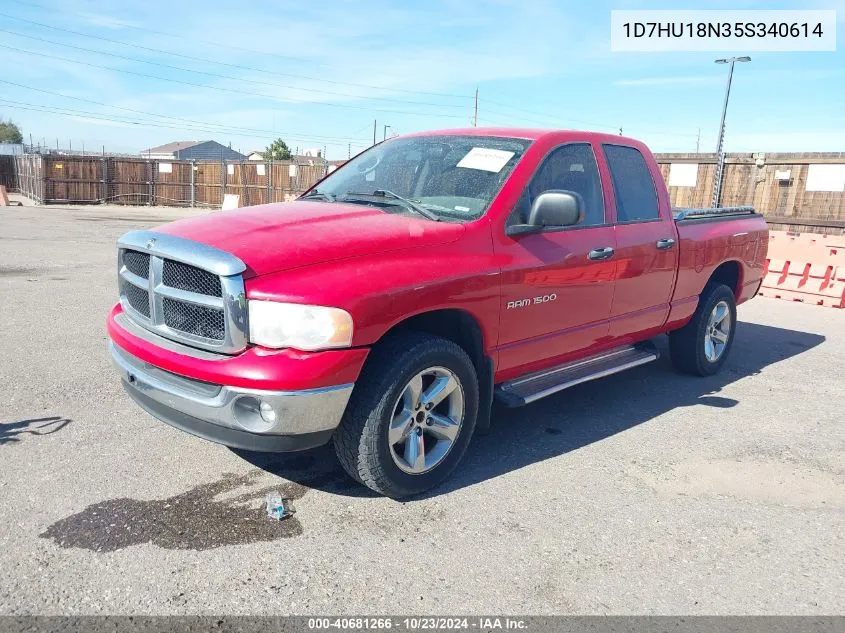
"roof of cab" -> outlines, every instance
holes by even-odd
[[[635,139],[619,135],[599,132],[573,130],[532,128],[490,127],[472,127],[468,128],[462,128],[426,131],[408,134],[402,136],[433,136],[437,135],[472,136],[487,136],[517,138],[536,140],[549,136],[571,136],[579,139],[600,142],[629,143],[634,144],[640,142]]]

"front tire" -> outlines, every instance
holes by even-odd
[[[728,286],[721,284],[713,284],[705,287],[696,310],[690,322],[682,328],[669,334],[671,360],[678,370],[684,373],[701,376],[715,375],[725,363],[733,343],[736,327],[736,306],[734,294]]]
[[[436,486],[451,474],[465,453],[475,427],[479,398],[478,381],[474,365],[464,350],[449,340],[423,333],[409,332],[391,336],[374,348],[356,385],[343,419],[334,436],[335,451],[342,466],[351,476],[378,493],[395,498],[417,494]]]

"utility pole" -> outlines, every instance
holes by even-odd
[[[475,91],[474,106],[473,123],[473,127],[477,127],[478,117],[477,119],[478,109],[478,86]]]
[[[699,126],[698,131],[696,145],[696,153],[698,154],[700,150],[700,141],[701,129]]]
[[[713,191],[712,206],[717,209],[720,205],[721,189],[725,159],[723,148],[725,123],[733,72],[735,62],[750,62],[751,58],[747,56],[741,57],[732,57],[728,59],[717,59],[714,63],[721,64],[729,64],[729,71],[722,111],[717,146],[717,166]]]
[[[374,119],[373,132],[373,145],[375,145],[377,141],[376,142],[377,124],[377,120]]]
[[[348,146],[348,159],[351,159],[351,143],[349,143]]]

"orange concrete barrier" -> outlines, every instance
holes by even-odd
[[[783,231],[771,231],[768,256],[764,272],[764,278],[759,295],[832,307],[845,308],[845,237],[816,234],[793,234]]]
[[[0,185],[0,206],[10,206],[10,202],[8,196],[5,186]]]

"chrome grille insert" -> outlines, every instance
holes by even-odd
[[[141,278],[147,279],[149,275],[150,256],[148,254],[135,251],[124,251],[123,256],[123,263],[130,272]]]
[[[165,260],[163,265],[162,280],[166,286],[209,296],[221,296],[222,292],[219,276],[201,269],[172,260]]]
[[[225,334],[224,310],[197,305],[193,305],[169,298],[164,296],[162,303],[163,320],[165,324],[173,329],[209,339],[223,341]]]
[[[126,299],[130,306],[148,319],[150,315],[149,296],[149,292],[131,283],[124,284],[123,290]]]
[[[236,353],[246,348],[248,331],[246,304],[242,273],[246,267],[239,259],[226,252],[186,239],[150,231],[134,231],[123,236],[119,242],[119,282],[121,303],[127,315],[141,326],[160,335],[197,347],[224,353]]]

